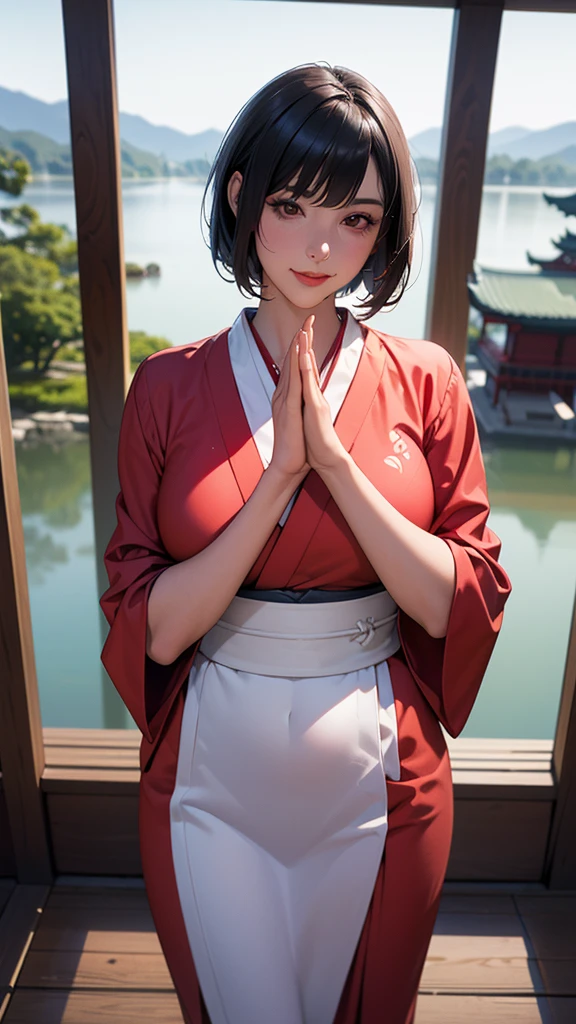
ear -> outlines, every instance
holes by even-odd
[[[237,217],[240,191],[242,183],[242,174],[236,170],[232,175],[229,181],[227,191],[228,201],[233,212]]]

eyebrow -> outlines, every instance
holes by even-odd
[[[384,204],[381,200],[372,198],[360,198],[356,197],[356,198],[346,205],[350,206],[358,204],[374,205],[378,205],[384,208]]]
[[[384,202],[379,199],[366,197],[367,198],[356,198],[345,204],[343,208],[354,205],[376,205],[382,207],[384,210]],[[290,194],[295,195],[296,189],[288,184],[284,189],[279,191],[289,192]]]

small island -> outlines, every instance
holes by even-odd
[[[161,269],[159,265],[155,263],[150,263],[143,267],[143,266],[133,262],[127,262],[125,265],[125,270],[127,279],[139,279],[147,277],[159,277],[161,273]]]

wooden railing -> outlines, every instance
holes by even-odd
[[[543,876],[549,831],[557,792],[552,771],[552,740],[448,739],[453,772],[455,799],[454,837],[447,879],[452,880],[475,880],[540,881]],[[141,873],[138,839],[139,731],[119,730],[44,728],[46,764],[39,784],[46,803],[55,869],[58,874],[113,875],[136,875]],[[6,864],[9,852],[3,851]],[[0,787],[0,819],[2,800]]]

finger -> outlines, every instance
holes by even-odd
[[[307,333],[308,337],[308,351],[313,351],[314,335],[314,331],[315,315],[313,314],[309,317],[309,321],[310,321]]]
[[[318,391],[313,370],[311,354],[303,349],[300,353],[300,374],[302,382],[302,392],[305,403],[312,404],[316,402]]]
[[[301,401],[301,376],[299,370],[299,365],[300,353],[304,346],[304,341],[301,330],[295,336],[291,345],[287,359],[290,364],[290,372],[288,386],[288,394],[297,399],[300,404]]]
[[[310,356],[312,364],[313,373],[315,381],[319,389],[321,390],[320,376],[316,360],[316,356],[314,350],[310,348]]]
[[[319,377],[316,364],[314,351],[305,346],[301,349],[299,363],[303,381],[306,374],[310,376],[310,394],[320,391],[319,382]]]
[[[310,314],[306,319],[302,327],[305,337],[305,343],[306,351],[309,351],[312,343],[313,333],[313,325],[315,317],[314,314]]]

